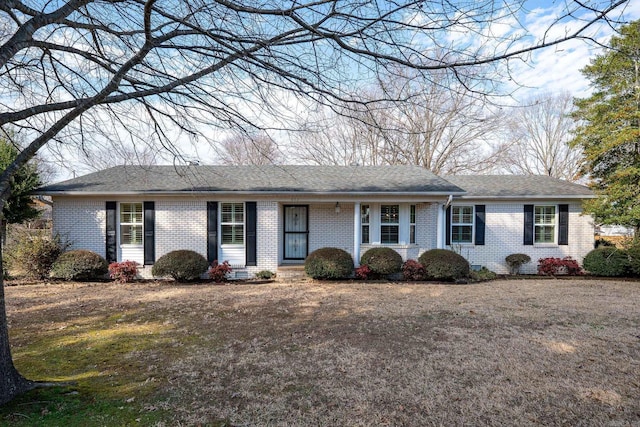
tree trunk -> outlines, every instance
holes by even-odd
[[[0,274],[0,406],[8,402],[18,395],[33,388],[34,383],[24,378],[16,369],[13,363],[10,349],[4,290],[4,277]],[[0,271],[3,271],[2,258],[2,251],[0,247]]]

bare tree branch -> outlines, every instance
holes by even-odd
[[[511,173],[530,175],[545,175],[569,181],[575,181],[581,178],[580,169],[583,161],[582,150],[568,146],[574,127],[574,121],[569,115],[573,108],[573,97],[567,92],[556,94],[545,93],[527,100],[523,105],[512,108],[507,125],[507,139],[510,145],[501,168]]]

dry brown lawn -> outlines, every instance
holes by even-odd
[[[40,372],[33,366],[41,362],[49,372],[42,379],[76,380],[82,390],[91,390],[104,379],[129,403],[134,397],[145,411],[166,411],[165,425],[347,425],[351,426],[568,425],[640,426],[640,282],[581,280],[503,280],[473,285],[447,285],[391,283],[277,283],[254,285],[175,285],[170,283],[21,285],[7,287],[8,312],[17,366],[32,377]],[[59,355],[49,361],[47,354],[35,354],[30,341],[46,339],[48,344],[96,354],[99,359],[69,367]]]

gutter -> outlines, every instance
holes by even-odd
[[[454,196],[462,196],[465,192],[417,192],[387,191],[383,192],[379,191],[375,192],[362,191],[344,192],[329,191],[315,192],[292,192],[251,190],[245,191],[240,191],[227,190],[223,191],[154,191],[104,192],[64,191],[46,191],[38,194],[45,196],[101,196],[105,197],[118,196],[190,196],[199,195],[203,196],[218,195],[263,195],[293,197],[310,196],[356,196],[360,197],[365,196],[410,196],[414,197],[447,196],[451,198]]]
[[[463,195],[459,196],[460,199],[469,200],[528,200],[532,199],[537,200],[562,199],[593,199],[599,197],[593,194],[589,195],[579,195],[575,194],[569,195],[558,195],[550,194],[548,195],[519,195],[507,196],[475,195]]]

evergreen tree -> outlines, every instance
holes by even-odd
[[[4,238],[5,224],[20,223],[38,217],[40,213],[33,205],[30,193],[42,184],[36,165],[28,162],[25,166],[21,167],[11,179],[11,193],[6,202],[2,211],[2,227],[0,230]],[[0,139],[0,169],[3,171],[15,160],[19,153],[19,149],[5,139]]]
[[[572,145],[582,147],[586,158],[584,170],[592,179],[592,187],[600,198],[589,201],[585,207],[600,222],[608,224],[620,224],[633,227],[638,234],[640,227],[640,21],[636,21],[620,28],[620,35],[612,38],[607,51],[593,59],[591,63],[581,71],[590,81],[594,91],[590,97],[576,100],[577,109],[572,116],[580,122]]]

